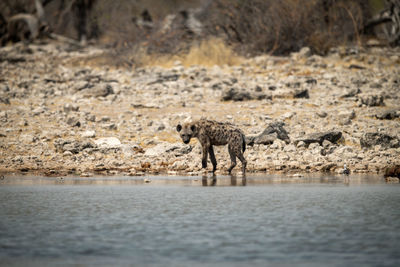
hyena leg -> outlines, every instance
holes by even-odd
[[[202,168],[206,169],[207,167],[208,150],[209,145],[202,145]]]
[[[242,151],[239,148],[239,153],[238,151],[237,157],[238,157],[242,164],[242,170],[244,176],[245,174],[247,164],[247,162],[243,155]]]
[[[210,159],[212,163],[213,167],[213,172],[212,170],[213,174],[215,172],[217,167],[217,163],[214,152],[212,144],[211,146],[210,144],[209,148],[208,152],[209,150]]]
[[[231,147],[232,146],[228,145],[228,149],[231,160],[231,165],[228,169],[228,173],[231,174],[232,169],[236,166],[237,162],[236,164],[236,155],[234,151]]]

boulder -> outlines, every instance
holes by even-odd
[[[347,110],[343,110],[338,113],[339,122],[343,125],[348,125],[352,123],[352,121],[356,116],[356,114],[354,110],[351,111]]]
[[[269,124],[263,132],[258,135],[252,136],[246,136],[246,144],[251,146],[255,144],[265,144],[263,145],[271,144],[275,141],[273,140],[279,139],[285,141],[286,144],[290,143],[290,139],[287,132],[283,127],[285,124],[281,121],[277,121],[279,122],[274,122]]]
[[[361,91],[359,88],[354,88],[356,89],[351,89],[347,91],[343,96],[342,94],[342,98],[349,98],[354,97],[362,92]]]
[[[295,142],[296,146],[301,141],[308,145],[312,143],[319,143],[321,146],[325,140],[326,140],[332,143],[337,143],[340,139],[342,136],[342,132],[336,131],[329,131],[327,132],[322,132],[314,133],[310,134],[304,138],[297,139]]]
[[[222,94],[221,100],[224,101],[229,101],[231,100],[236,101],[257,100],[268,99],[272,99],[272,96],[268,95],[257,90],[253,92],[243,89],[233,88],[232,86],[232,88],[225,90]]]
[[[327,163],[321,166],[321,171],[324,172],[330,172],[337,167],[337,164],[335,163]]]
[[[343,110],[338,113],[338,117],[343,120],[353,120],[356,116],[356,114],[354,110]]]
[[[300,90],[295,90],[293,93],[293,97],[296,98],[307,98],[308,100],[309,96],[309,93],[307,89],[298,89]]]
[[[234,101],[238,101],[251,100],[252,98],[249,92],[244,90],[240,90],[235,88],[231,88],[229,89],[224,91],[222,95],[222,100],[225,101],[233,100]]]
[[[180,143],[172,143],[164,142],[146,150],[144,154],[146,156],[158,156],[162,154],[168,153],[172,153],[176,156],[180,156],[184,154],[186,154],[192,151],[192,146],[185,145]]]
[[[86,97],[105,97],[111,94],[115,94],[114,93],[112,86],[108,84],[100,83],[101,84],[97,84],[92,87],[82,90],[83,95]]]
[[[400,165],[396,165],[388,167],[385,171],[384,177],[395,177],[400,178]]]
[[[398,137],[389,135],[384,133],[376,132],[369,132],[371,133],[366,133],[361,137],[360,142],[361,146],[364,148],[370,148],[380,144],[381,147],[388,148],[399,148],[400,146],[400,141]]]
[[[391,120],[400,117],[400,111],[396,110],[388,110],[375,115],[376,118],[382,120]]]
[[[96,146],[95,144],[89,141],[81,141],[69,139],[58,139],[54,141],[54,146],[56,147],[56,151],[62,153],[66,152],[64,151],[69,151],[73,154],[77,154],[83,150],[89,148],[95,148]]]
[[[384,106],[384,99],[382,95],[372,94],[363,94],[358,96],[358,100],[359,100],[361,104],[368,106]]]
[[[78,117],[74,116],[70,116],[69,118],[68,116],[66,123],[71,126],[74,127],[80,127],[81,125],[81,123]]]
[[[255,144],[266,144],[264,145],[272,144],[278,137],[277,133],[275,131],[274,133],[266,134],[261,134],[254,136],[246,136],[246,143],[247,145],[252,146]]]

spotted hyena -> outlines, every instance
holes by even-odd
[[[237,156],[242,163],[242,170],[244,175],[247,163],[247,162],[243,155],[246,147],[245,137],[242,131],[234,125],[230,123],[225,123],[203,119],[194,122],[185,124],[177,124],[177,130],[180,134],[182,140],[185,144],[189,143],[191,138],[194,137],[198,139],[202,146],[202,168],[207,168],[207,158],[209,153],[210,159],[213,165],[213,173],[215,172],[217,164],[213,148],[213,145],[219,146],[228,144],[228,148],[231,160],[231,165],[228,170],[229,174],[236,165],[236,158]]]

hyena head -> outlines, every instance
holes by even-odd
[[[177,129],[178,133],[179,132],[183,142],[186,144],[188,144],[189,143],[191,138],[194,137],[195,131],[197,126],[189,124],[184,124],[183,126],[180,124],[178,124],[176,129]]]

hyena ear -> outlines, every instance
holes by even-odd
[[[176,128],[176,129],[179,133],[182,129],[182,127],[179,123]]]
[[[190,128],[193,133],[196,129],[196,126],[195,125],[191,125],[191,127]]]

